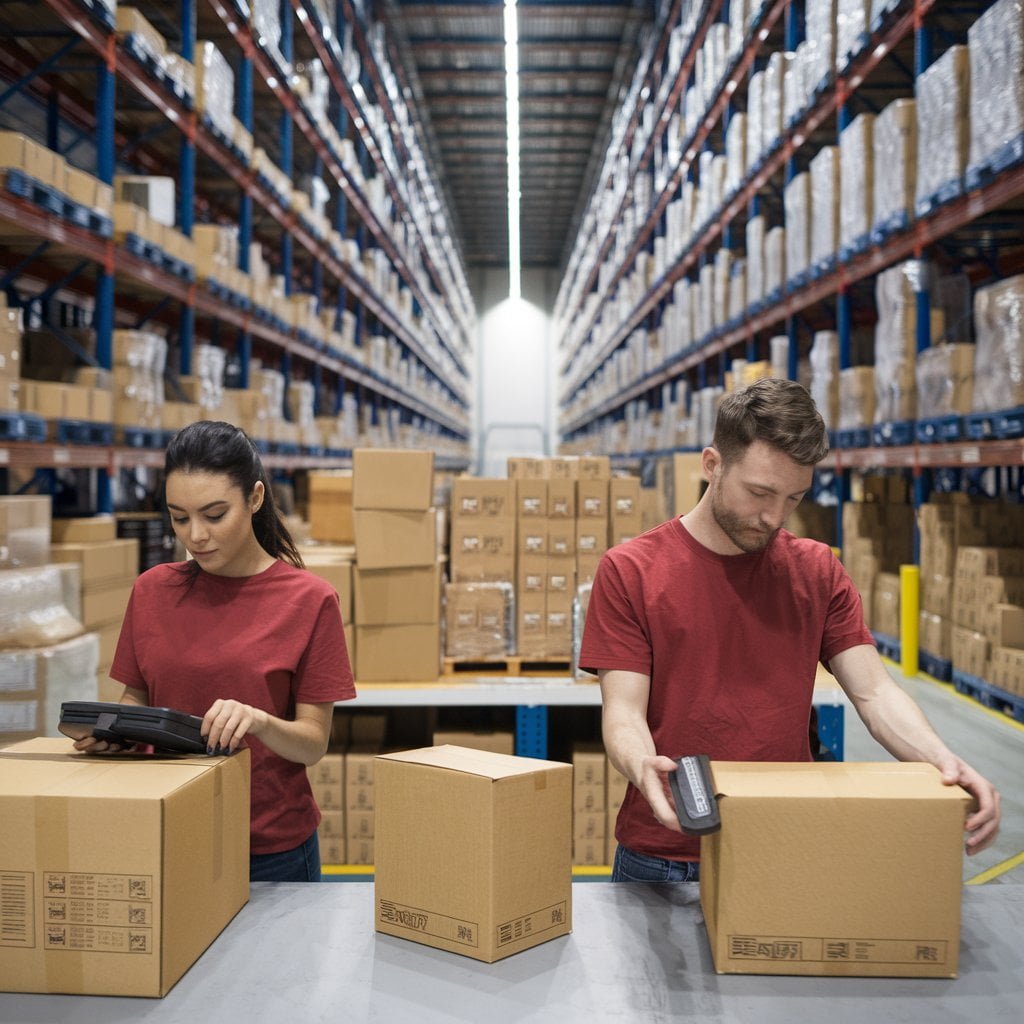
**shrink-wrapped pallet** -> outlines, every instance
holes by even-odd
[[[761,215],[755,215],[748,220],[745,231],[746,235],[747,270],[747,290],[748,304],[753,305],[760,302],[765,297],[765,218]]]
[[[874,367],[858,366],[839,370],[839,405],[838,430],[852,430],[870,427],[874,422],[876,396]]]
[[[840,229],[840,249],[855,249],[863,247],[873,225],[874,153],[873,142],[874,114],[859,114],[840,135],[841,176]]]
[[[810,179],[812,220],[811,225],[810,266],[816,266],[825,262],[834,256],[839,247],[840,149],[835,146],[823,146],[811,161],[809,169]]]
[[[164,387],[163,376],[166,364],[167,340],[151,331],[119,329],[113,332],[113,376],[114,420],[118,425],[154,428],[161,427],[161,412],[164,401]]]
[[[757,11],[758,5],[756,0],[730,0],[728,9],[730,22],[729,47],[729,54],[734,57],[738,55],[743,48],[752,18]]]
[[[786,270],[787,280],[793,280],[809,268],[810,263],[811,211],[810,173],[804,172],[795,176],[785,188],[784,199],[786,230]]]
[[[789,363],[790,341],[788,335],[776,335],[769,340],[771,376],[785,379],[789,377]]]
[[[1024,404],[1024,275],[1018,275],[977,291],[974,302],[976,344],[973,406],[976,411],[985,412],[1016,408]]]
[[[794,57],[794,53],[777,51],[769,56],[763,84],[762,99],[761,151],[765,155],[776,147],[785,129],[784,116],[784,83]]]
[[[444,587],[444,602],[446,626],[446,656],[453,658],[503,658],[515,652],[515,598],[513,585],[507,581],[465,582],[446,583]]]
[[[722,248],[716,254],[714,264],[713,303],[713,326],[718,327],[723,326],[729,319],[732,314],[729,305],[729,284],[735,259],[730,249]]]
[[[918,143],[916,205],[918,215],[925,213],[935,204],[959,194],[967,164],[970,135],[970,58],[967,46],[952,46],[916,79],[915,88],[918,124],[917,139]]]
[[[917,119],[916,104],[913,99],[897,99],[890,103],[875,120],[873,140],[874,176],[873,227],[889,229],[897,228],[913,217],[917,170]]]
[[[748,89],[746,167],[748,173],[759,163],[763,153],[763,104],[765,71],[757,71],[751,76]]]
[[[736,112],[730,117],[726,134],[726,169],[725,188],[726,194],[731,195],[737,190],[742,183],[746,175],[747,115],[741,112]]]
[[[808,43],[807,84],[809,92],[813,92],[820,88],[823,82],[833,76],[836,60],[836,0],[805,0],[805,37]]]
[[[695,326],[698,341],[705,339],[714,327],[714,263],[709,263],[700,268],[698,280],[698,291]]]
[[[915,419],[917,413],[916,390],[916,363],[918,323],[917,292],[929,290],[934,275],[926,262],[912,260],[881,271],[876,280],[876,300],[878,319],[875,331],[876,402],[875,423],[895,422]]]
[[[839,335],[833,331],[817,331],[814,335],[810,351],[811,381],[810,392],[827,429],[836,429],[839,421]]]
[[[62,571],[58,565],[50,564],[36,567],[0,570],[0,649],[44,646],[58,643],[83,633],[82,624],[72,616],[65,604]]]
[[[836,70],[842,72],[849,63],[851,58],[856,56],[861,51],[869,33],[871,14],[871,0],[838,0],[836,7]]]
[[[805,108],[809,102],[808,68],[810,49],[809,43],[805,40],[798,45],[791,62],[787,67],[783,85],[783,126],[789,126]]]
[[[788,279],[788,272],[786,264],[786,229],[779,225],[768,230],[765,237],[764,278],[765,298],[767,299],[780,290]]]
[[[229,63],[214,43],[207,41],[198,41],[195,48],[196,110],[206,117],[221,134],[229,139],[234,135],[234,74]]]
[[[736,319],[747,309],[747,285],[746,260],[738,259],[734,263],[730,272],[728,284],[728,320]]]
[[[937,417],[969,413],[972,409],[975,349],[973,345],[955,344],[943,344],[929,346],[917,354],[916,375],[919,415],[923,417]]]
[[[973,23],[968,32],[968,46],[970,53],[970,139],[968,164],[971,169],[994,165],[995,171],[1024,157],[1024,2],[1020,0],[998,0]]]

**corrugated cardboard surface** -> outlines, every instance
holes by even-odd
[[[353,509],[371,509],[426,510],[433,504],[433,474],[434,460],[432,451],[387,449],[356,449],[353,454]]]
[[[376,771],[375,880],[375,920],[377,930],[490,963],[571,931],[572,768],[565,764],[450,746],[440,746],[379,756]]]
[[[355,618],[359,626],[413,624],[438,622],[440,618],[441,590],[441,564],[436,561],[433,566],[372,570],[357,567],[354,576]]]
[[[4,938],[0,945],[0,976],[7,991],[144,996],[164,996],[249,899],[249,752],[226,758],[89,756],[73,753],[70,739],[33,739],[0,751],[0,871],[5,879]]]
[[[714,762],[712,768],[722,821],[722,831],[702,838],[700,900],[718,973],[956,977],[959,945],[963,826],[969,796],[961,788],[944,786],[936,769],[925,764],[766,764]]]
[[[434,509],[423,511],[375,510],[357,510],[354,515],[357,565],[364,569],[377,569],[422,566],[432,566],[438,558],[437,527],[437,515]]]

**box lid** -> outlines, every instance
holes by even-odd
[[[403,762],[457,771],[494,780],[556,769],[571,770],[571,766],[566,763],[516,756],[446,744],[434,747],[427,747],[379,755],[379,759]]]
[[[960,787],[943,785],[938,769],[929,764],[914,762],[874,762],[860,763],[828,762],[793,763],[713,761],[711,765],[716,794],[721,798],[789,799],[796,797],[834,800],[843,798],[896,800],[901,799],[970,801],[970,795]]]

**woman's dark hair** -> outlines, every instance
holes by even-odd
[[[223,421],[199,421],[180,430],[172,437],[165,454],[165,480],[173,471],[214,473],[226,475],[248,500],[258,480],[264,484],[264,499],[252,519],[254,534],[262,548],[273,557],[282,559],[302,569],[304,563],[276,506],[271,485],[255,445],[242,429]]]

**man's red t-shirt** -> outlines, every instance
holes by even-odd
[[[280,560],[253,577],[229,578],[200,571],[191,579],[181,571],[183,563],[159,565],[140,576],[134,586],[109,674],[119,682],[147,692],[149,703],[203,716],[217,698],[235,699],[284,719],[293,719],[296,703],[322,703],[348,699],[356,696],[337,595],[329,582]],[[304,766],[275,755],[255,737],[245,739],[252,752],[251,853],[264,854],[289,850],[306,841],[321,821]]]
[[[701,753],[721,761],[810,761],[808,725],[816,667],[852,646],[874,643],[864,623],[860,598],[847,574],[828,546],[780,530],[761,553],[722,556],[704,548],[677,518],[608,551],[599,565],[590,596],[579,664],[592,671],[618,669],[648,675],[651,681],[647,717],[657,753],[674,757]],[[636,852],[677,860],[699,860],[699,839],[670,831],[658,823],[644,797],[631,784],[618,817],[616,839]]]

